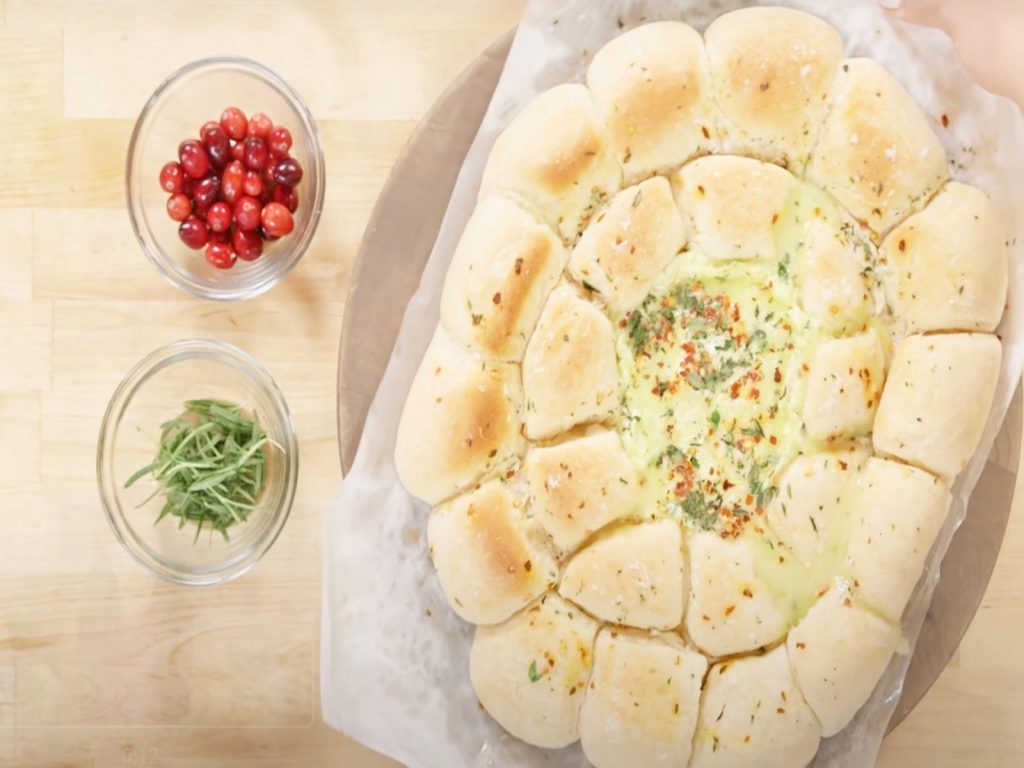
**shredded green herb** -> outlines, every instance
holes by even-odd
[[[536,682],[540,680],[541,676],[537,668],[536,660],[532,660],[530,665],[528,669],[528,677],[531,682]]]
[[[196,523],[195,542],[205,526],[217,531],[227,540],[229,526],[245,521],[258,504],[265,485],[265,446],[275,444],[261,428],[256,412],[246,415],[241,406],[215,400],[189,400],[182,415],[161,425],[161,434],[156,459],[133,474],[125,483],[125,489],[147,476],[152,476],[159,486],[142,504],[162,493],[166,500],[154,524],[169,516],[178,518],[181,529],[191,522]]]

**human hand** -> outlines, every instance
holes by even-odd
[[[880,4],[896,17],[912,22],[941,29],[951,37],[961,58],[978,83],[988,90],[1010,97],[1024,108],[1024,3],[1020,0],[885,0],[878,0]]]

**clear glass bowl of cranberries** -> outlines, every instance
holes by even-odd
[[[258,296],[277,284],[300,260],[314,235],[324,202],[324,155],[315,122],[301,98],[284,80],[263,65],[245,58],[208,58],[184,66],[165,80],[148,100],[137,121],[128,150],[126,181],[129,212],[134,231],[147,257],[172,284],[201,298],[233,301]]]

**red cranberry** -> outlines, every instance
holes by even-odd
[[[179,238],[190,248],[195,249],[199,249],[206,245],[209,239],[209,232],[206,224],[196,217],[191,217],[182,222],[179,227]]]
[[[228,243],[216,242],[210,242],[206,247],[205,254],[206,260],[215,267],[221,269],[227,269],[233,266],[237,258],[235,252]]]
[[[276,126],[268,133],[267,142],[272,156],[279,157],[283,157],[287,155],[292,145],[292,137],[288,129],[282,126]]]
[[[209,236],[209,242],[224,243],[230,244],[231,238],[230,232],[215,232],[211,230]]]
[[[232,235],[231,241],[238,258],[247,261],[252,261],[258,258],[262,253],[263,241],[258,231],[247,231],[240,229],[236,229]]]
[[[283,158],[274,165],[271,174],[272,178],[276,183],[294,187],[300,182],[303,176],[302,168],[296,160],[292,158]]]
[[[261,225],[259,231],[260,236],[263,240],[267,242],[271,242],[276,241],[280,239],[280,235],[273,235],[268,232],[265,227]]]
[[[245,172],[242,188],[245,194],[250,196],[259,198],[264,190],[264,185],[262,177],[257,171],[250,170]]]
[[[192,212],[192,202],[190,198],[182,193],[169,196],[167,203],[167,212],[171,219],[175,221],[182,222],[186,220]]]
[[[246,137],[257,137],[265,141],[269,133],[273,129],[273,124],[269,117],[262,113],[257,113],[250,117],[247,126]]]
[[[225,109],[220,118],[220,125],[231,140],[240,141],[245,137],[248,124],[245,114],[238,107],[230,107]]]
[[[273,200],[273,196],[272,191],[275,185],[274,185],[272,180],[265,180],[264,187],[262,192],[258,197],[261,208]]]
[[[263,169],[267,164],[269,157],[269,151],[264,141],[257,137],[249,137],[245,140],[244,161],[245,165],[250,169],[257,170]]]
[[[218,233],[226,232],[231,227],[233,212],[232,207],[225,202],[215,202],[210,206],[206,216],[207,223],[212,231]]]
[[[219,178],[213,174],[204,178],[195,184],[193,191],[193,197],[198,208],[208,208],[219,199],[221,182]]]
[[[233,205],[243,193],[243,188],[244,176],[246,172],[242,163],[238,160],[234,160],[225,167],[222,178],[221,187],[222,199]]]
[[[201,142],[205,143],[207,135],[211,129],[216,128],[223,130],[219,122],[215,121],[206,121],[201,127],[199,131],[199,137]]]
[[[244,141],[239,141],[232,145],[230,152],[232,160],[236,160],[240,162],[244,161],[244,154],[245,150]]]
[[[290,212],[294,213],[298,206],[298,192],[293,188],[283,184],[277,184],[273,191],[273,201],[284,205]]]
[[[261,217],[260,204],[255,198],[248,196],[242,196],[237,201],[234,208],[234,219],[239,228],[243,230],[254,230],[260,225]]]
[[[161,188],[166,192],[173,194],[177,194],[182,192],[185,179],[184,169],[180,163],[171,161],[165,164],[160,171],[159,179]]]
[[[294,221],[291,213],[283,204],[271,202],[264,207],[261,213],[261,221],[263,226],[267,233],[273,236],[281,236],[289,234],[294,229]]]
[[[209,169],[210,165],[209,157],[199,142],[195,140],[186,140],[179,145],[179,159],[186,174],[195,179],[203,177]]]
[[[231,153],[230,143],[227,135],[218,123],[208,123],[204,128],[203,142],[212,165],[218,169],[222,168],[229,162]]]

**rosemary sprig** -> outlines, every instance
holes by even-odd
[[[216,400],[190,400],[185,403],[183,415],[162,424],[158,450],[155,460],[137,471],[125,482],[125,489],[150,474],[158,484],[157,490],[138,506],[143,505],[161,492],[166,500],[154,523],[169,516],[178,518],[180,529],[192,522],[196,524],[194,543],[205,526],[221,533],[225,540],[229,540],[228,527],[244,521],[257,506],[264,487],[266,445],[276,445],[261,428],[256,412],[248,414],[238,405]]]

